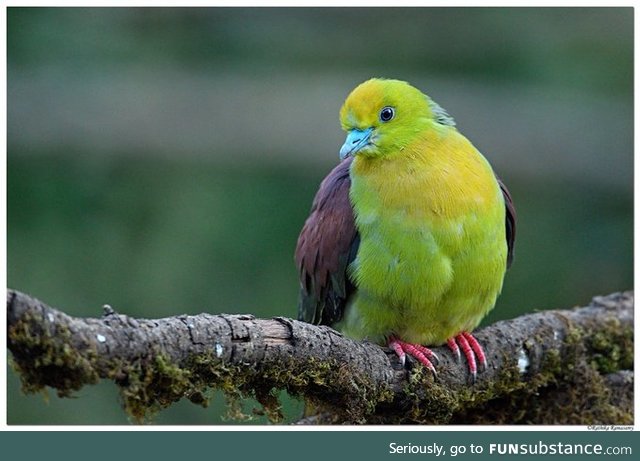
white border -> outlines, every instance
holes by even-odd
[[[450,7],[461,6],[526,7],[602,6],[611,7],[635,7],[635,1],[619,1],[604,5],[591,2],[566,1],[559,5],[556,1],[537,1],[524,4],[511,1],[484,2],[471,0],[452,2],[439,0],[390,2],[352,1],[347,4],[333,0],[303,4],[298,1],[261,2],[257,1],[191,1],[187,2],[167,1],[94,1],[88,5],[86,1],[10,1],[5,2],[7,6],[0,7],[0,36],[3,40],[0,85],[3,89],[0,98],[3,109],[0,142],[2,146],[3,160],[0,164],[0,183],[5,185],[0,191],[0,234],[5,238],[0,251],[4,263],[0,269],[0,278],[7,287],[7,249],[6,245],[7,219],[6,185],[7,175],[6,165],[7,143],[7,7],[26,6],[85,6],[123,7],[146,6],[232,6],[237,7],[272,6],[330,6],[345,7],[350,6],[367,7],[390,6]],[[248,425],[230,426],[224,425],[198,426],[157,426],[131,425],[69,426],[51,425],[43,426],[7,425],[7,377],[5,372],[0,382],[0,412],[2,416],[0,430],[17,431],[152,431],[196,431],[200,432],[217,431],[289,431],[293,432],[304,431],[397,431],[406,432],[429,431],[437,432],[460,431],[486,432],[501,431],[523,432],[527,431],[588,431],[587,426],[408,426],[278,426]],[[635,88],[634,102],[636,108],[640,99],[637,89],[640,51],[640,42],[635,33],[635,29],[639,16],[638,9],[634,9],[634,78]],[[0,338],[4,352],[0,358],[0,367],[7,371],[6,328],[6,307],[1,320],[2,334]],[[640,216],[640,192],[634,187],[634,217]],[[640,384],[635,379],[634,392],[634,413],[638,421],[637,397],[640,389]],[[640,176],[640,167],[634,155],[634,180]],[[634,226],[634,254],[639,235],[638,226]],[[638,285],[638,267],[634,263],[634,285]],[[640,352],[640,340],[634,343],[636,359]],[[634,126],[636,136],[640,122],[635,116]],[[634,140],[634,154],[638,151],[637,135]],[[638,319],[635,315],[635,327],[637,332]],[[637,422],[633,430],[638,428]]]

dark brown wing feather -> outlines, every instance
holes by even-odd
[[[350,179],[348,171],[353,158],[349,157],[334,168],[322,182],[313,202],[310,214],[299,236],[295,253],[295,260],[299,273],[301,287],[298,310],[299,319],[310,323],[331,325],[342,318],[347,300],[354,289],[347,275],[347,267],[355,257],[359,243],[359,237],[356,231],[352,207],[349,198]]]
[[[510,193],[505,184],[498,178],[497,179],[504,198],[506,210],[506,237],[508,249],[507,262],[507,268],[511,267],[514,255],[514,249],[516,233],[516,226],[517,216],[514,204]]]

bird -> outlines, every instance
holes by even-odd
[[[357,340],[368,340],[390,347],[405,366],[409,355],[428,368],[435,375],[439,358],[430,348],[447,344],[459,363],[463,352],[474,383],[479,370],[487,368],[486,353],[472,332],[494,306],[503,286],[504,276],[513,259],[516,230],[516,212],[511,194],[486,159],[457,128],[454,119],[438,104],[414,86],[402,80],[373,78],[360,84],[349,94],[340,110],[340,124],[348,136],[339,151],[340,161],[321,183],[298,239],[294,257],[300,280],[298,318],[304,322],[330,326]]]

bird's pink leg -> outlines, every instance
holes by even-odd
[[[415,358],[434,374],[435,377],[437,374],[432,361],[438,362],[439,360],[435,353],[422,345],[409,343],[405,342],[394,336],[390,336],[388,343],[388,346],[394,351],[401,361],[404,366],[407,354]]]
[[[460,362],[461,357],[460,350],[455,340],[455,338],[449,338],[447,342],[448,346],[450,349],[454,354],[457,362]]]
[[[476,339],[470,333],[465,331],[448,340],[447,343],[452,352],[459,358],[461,349],[468,363],[470,373],[474,382],[475,382],[477,374],[477,365],[478,361],[483,371],[486,367],[486,357],[482,347]]]
[[[470,372],[472,376],[474,383],[476,378],[477,372],[477,366],[474,353],[466,338],[463,334],[456,335],[456,340],[460,347],[467,360]]]
[[[486,370],[487,362],[486,357],[483,348],[472,334],[468,332],[463,332],[462,335],[466,338],[468,342],[475,354],[475,355],[479,362],[481,368],[480,371]]]

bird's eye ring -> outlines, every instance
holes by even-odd
[[[393,107],[387,106],[383,108],[382,108],[379,115],[381,121],[383,122],[387,122],[391,120],[395,115],[395,110]]]

